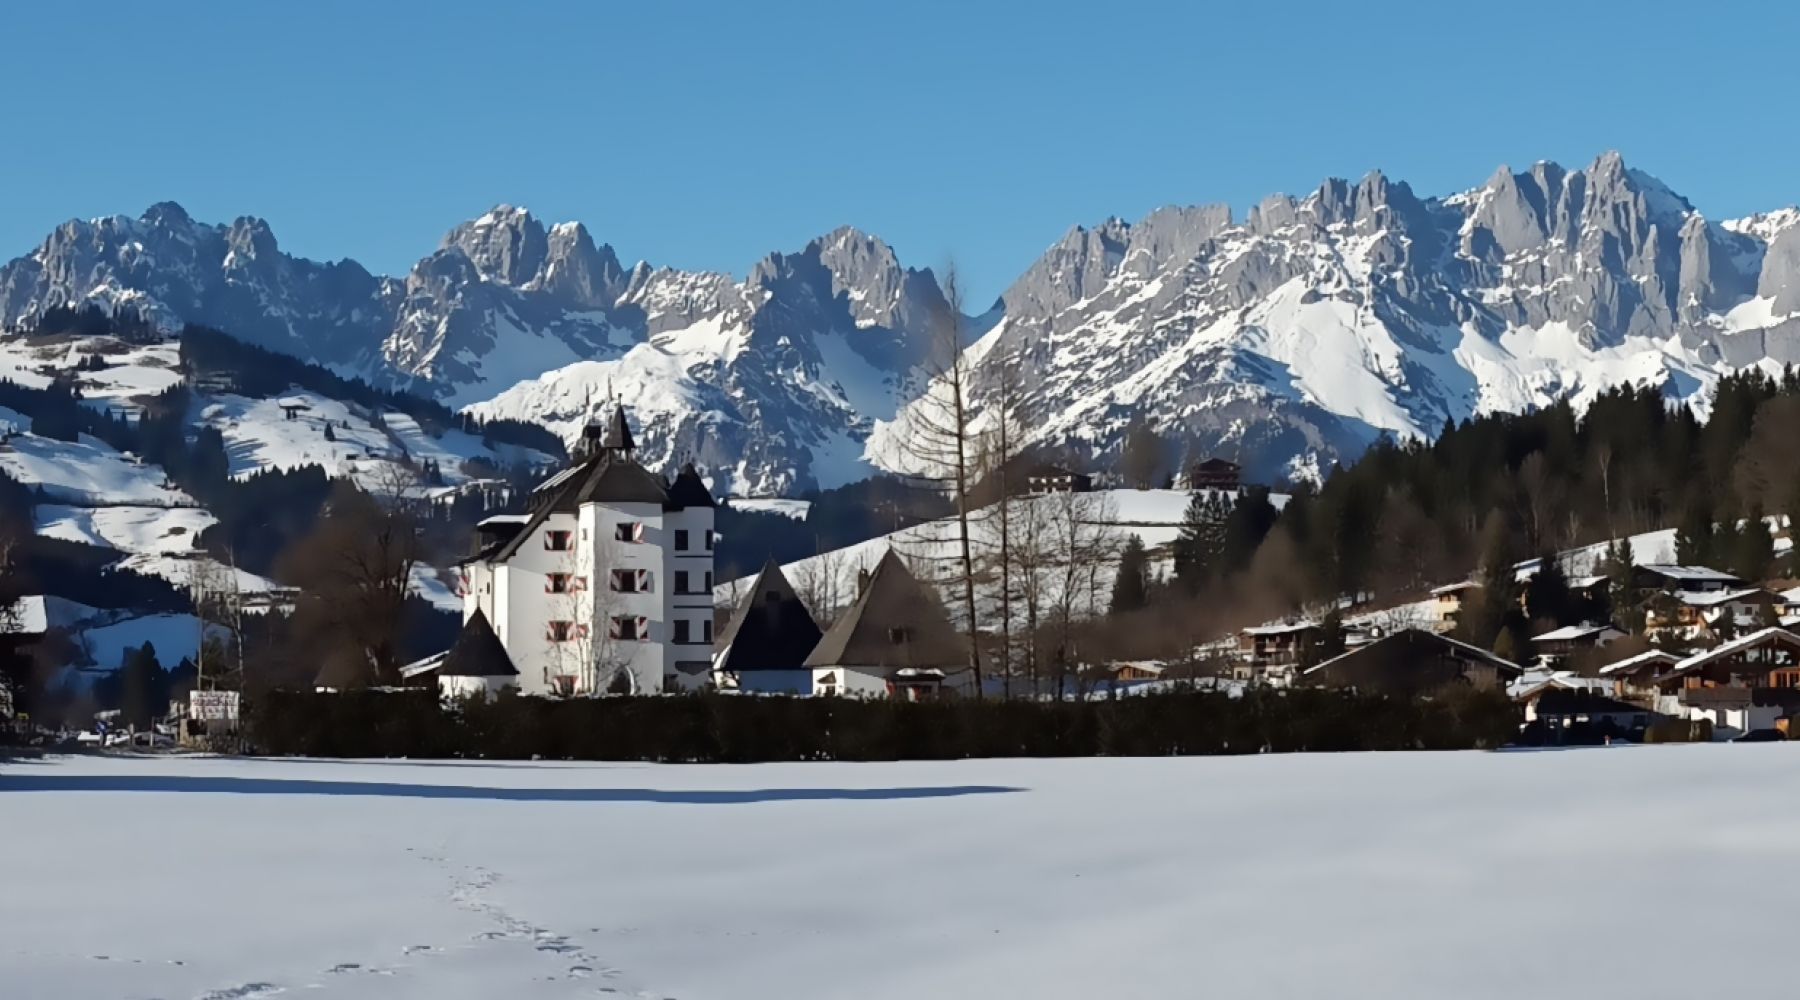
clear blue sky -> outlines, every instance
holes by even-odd
[[[250,213],[268,218],[285,249],[315,257],[353,256],[377,272],[402,273],[454,224],[502,201],[526,205],[546,220],[580,219],[626,259],[743,273],[756,259],[848,222],[887,238],[909,265],[960,263],[972,305],[985,303],[1072,224],[1140,215],[1161,204],[1227,201],[1240,211],[1272,191],[1308,192],[1326,175],[1356,177],[1377,166],[1427,195],[1475,186],[1502,163],[1583,162],[1611,147],[1718,218],[1800,201],[1800,137],[1791,108],[1800,66],[1786,51],[1800,34],[1800,14],[1783,5],[1511,0],[1506,3],[1088,2],[500,3],[308,0],[295,3],[14,3],[0,17],[4,139],[0,149],[0,259],[28,251],[57,222],[177,200],[208,222]]]

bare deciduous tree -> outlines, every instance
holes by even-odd
[[[958,553],[955,584],[967,632],[968,655],[977,698],[984,692],[975,583],[977,575],[970,527],[972,511],[971,494],[977,469],[971,388],[971,364],[965,352],[963,302],[954,263],[946,269],[942,300],[934,310],[924,392],[903,414],[904,432],[899,438],[914,464],[939,481],[955,503]]]

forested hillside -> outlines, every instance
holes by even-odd
[[[1300,612],[1319,613],[1347,597],[1363,604],[1421,597],[1429,587],[1479,573],[1493,582],[1488,610],[1476,609],[1464,619],[1464,637],[1483,645],[1520,649],[1529,621],[1515,610],[1519,593],[1510,581],[1514,564],[1578,546],[1675,526],[1679,561],[1734,571],[1749,580],[1780,574],[1766,519],[1800,516],[1800,466],[1794,462],[1793,442],[1800,439],[1800,376],[1791,371],[1778,377],[1754,370],[1723,378],[1706,421],[1653,388],[1624,386],[1600,394],[1580,416],[1565,402],[1526,414],[1496,414],[1445,426],[1434,442],[1382,440],[1352,466],[1333,468],[1318,490],[1299,483],[1279,515],[1252,492],[1236,506],[1196,499],[1174,551],[1175,575],[1163,586],[1126,586],[1128,599],[1108,629],[1122,648],[1174,655],[1182,646],[1242,625]],[[1592,609],[1538,602],[1550,620],[1583,615]]]

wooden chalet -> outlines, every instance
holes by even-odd
[[[1297,663],[1303,650],[1318,637],[1320,624],[1310,620],[1296,620],[1249,627],[1239,633],[1239,656],[1253,668],[1264,669],[1272,667],[1290,666]]]
[[[1466,580],[1434,588],[1429,592],[1433,602],[1434,622],[1439,631],[1449,631],[1457,625],[1464,603],[1477,591],[1484,587],[1480,582]]]
[[[1242,481],[1241,465],[1221,458],[1213,457],[1193,465],[1188,471],[1187,483],[1189,490],[1212,489],[1233,492],[1240,488]]]
[[[1093,479],[1089,474],[1078,472],[1054,465],[1040,465],[1029,472],[1027,476],[1028,487],[1031,493],[1038,494],[1061,493],[1085,493],[1093,491]]]
[[[1625,637],[1626,633],[1608,624],[1583,623],[1578,625],[1566,626],[1532,637],[1533,650],[1541,656],[1548,658],[1563,658],[1585,650],[1602,647]]]

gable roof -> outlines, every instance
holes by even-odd
[[[813,668],[847,666],[892,667],[940,667],[955,670],[967,663],[967,649],[938,600],[917,581],[892,549],[888,549],[851,607],[825,634],[803,665]],[[904,630],[897,639],[893,630]]]
[[[1665,650],[1651,649],[1600,667],[1597,671],[1603,675],[1627,673],[1633,673],[1643,668],[1656,666],[1671,667],[1678,663],[1682,658]]]
[[[1302,675],[1314,683],[1337,683],[1374,690],[1417,692],[1467,678],[1465,673],[1442,669],[1442,660],[1429,659],[1434,655],[1486,665],[1493,668],[1503,681],[1519,677],[1524,672],[1519,665],[1482,648],[1423,629],[1407,628],[1343,653],[1308,669]]]
[[[1748,603],[1772,604],[1781,600],[1780,596],[1761,588],[1752,587],[1731,590],[1700,592],[1682,591],[1676,597],[1680,603],[1695,607],[1710,607],[1722,604],[1743,602]]]
[[[771,559],[758,574],[745,597],[719,637],[720,652],[714,669],[728,671],[796,669],[805,663],[822,638],[822,633],[811,613],[797,595],[776,563]]]
[[[1687,566],[1675,564],[1639,563],[1637,568],[1673,581],[1688,582],[1739,582],[1740,578],[1730,573],[1700,566]]]
[[[1719,660],[1771,642],[1782,643],[1800,650],[1800,636],[1783,628],[1771,626],[1722,644],[1710,650],[1697,653],[1678,662],[1671,671],[1663,676],[1663,680],[1687,674]]]
[[[1574,641],[1603,635],[1609,631],[1624,636],[1624,632],[1608,624],[1585,623],[1577,625],[1564,626],[1530,638],[1532,642]]]
[[[478,608],[465,623],[437,671],[440,676],[491,677],[515,676],[519,673],[482,610]]]

